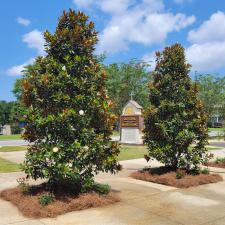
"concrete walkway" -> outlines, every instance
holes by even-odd
[[[19,140],[0,140],[0,146],[19,146],[26,145],[29,143],[21,139]]]
[[[0,157],[13,162],[18,163],[22,163],[24,161],[25,157],[25,155],[26,151],[16,151],[12,152],[0,152]]]
[[[217,147],[221,147],[225,148],[225,141],[210,141],[210,145],[213,146]]]
[[[103,174],[96,176],[96,181],[110,184],[112,188],[121,198],[121,202],[102,208],[97,208],[74,212],[63,215],[53,219],[30,219],[22,216],[15,206],[6,201],[0,200],[0,225],[7,225],[11,224],[18,225],[105,225],[180,225],[184,224],[191,225],[221,225],[225,224],[225,181],[219,183],[206,185],[185,189],[178,189],[162,185],[136,180],[129,178],[129,174],[148,165],[144,159],[122,161],[123,169],[121,172],[115,175]],[[10,187],[16,186],[16,179],[23,176],[23,173],[12,173],[8,174],[0,174],[0,190]],[[221,173],[225,178],[224,174],[225,170],[214,170]],[[151,166],[158,166],[158,162],[153,162]]]

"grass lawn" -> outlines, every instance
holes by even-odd
[[[120,134],[120,132],[118,131],[113,131],[113,134],[111,135],[115,136],[119,136]]]
[[[118,157],[118,159],[119,161],[126,160],[134,159],[143,158],[144,155],[147,154],[147,147],[145,146],[136,146],[122,145],[120,149],[120,153]],[[207,146],[207,150],[215,150],[224,149],[220,147]]]
[[[7,152],[18,151],[22,151],[27,150],[27,146],[4,146],[0,147],[0,152]]]
[[[222,132],[224,131],[224,128],[208,128],[210,132],[211,131]]]
[[[206,146],[207,150],[216,150],[223,149],[223,147],[218,147],[214,146],[216,147],[212,146],[207,146],[207,148]]]
[[[0,140],[16,140],[21,139],[21,135],[19,134],[15,134],[13,135],[0,135]]]
[[[14,172],[19,171],[20,171],[19,165],[13,162],[0,158],[0,173]]]
[[[119,161],[124,160],[134,159],[143,158],[143,156],[147,153],[147,149],[146,146],[130,146],[122,145],[120,149],[120,155],[119,153],[118,159]]]

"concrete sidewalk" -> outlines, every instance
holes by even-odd
[[[0,152],[0,157],[5,159],[19,164],[23,162],[25,158],[25,155],[26,151],[14,151],[12,152]]]
[[[0,140],[0,146],[17,146],[28,145],[28,142],[25,141],[21,139],[19,140]]]
[[[202,224],[209,225],[221,225],[225,224],[225,182],[211,184],[185,189],[179,189],[162,185],[136,180],[129,178],[129,174],[148,165],[144,159],[138,159],[136,160],[122,161],[123,170],[116,175],[102,174],[96,176],[96,181],[110,184],[112,188],[121,197],[121,202],[102,208],[89,209],[65,214],[54,219],[31,219],[23,217],[19,212],[16,207],[6,201],[0,200],[0,225],[10,224],[19,225],[104,225],[180,225],[184,224],[193,225],[198,225]],[[0,190],[10,187],[16,186],[16,179],[25,175],[22,173],[12,173],[8,174],[0,174]],[[225,170],[220,169],[218,172],[224,176]],[[153,166],[158,166],[158,162],[153,162]]]

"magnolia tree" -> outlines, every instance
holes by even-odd
[[[68,12],[64,12],[60,19],[54,35],[46,31],[44,35],[46,43],[45,48],[47,54],[43,57],[38,57],[33,65],[29,65],[26,69],[23,81],[23,89],[22,100],[28,109],[26,117],[27,124],[25,130],[24,136],[25,140],[33,143],[28,150],[24,164],[24,170],[28,177],[32,177],[33,179],[44,178],[48,179],[50,185],[57,186],[63,184],[74,184],[81,189],[86,187],[90,187],[93,183],[93,176],[100,171],[109,172],[115,172],[119,167],[116,159],[119,152],[118,144],[110,141],[110,137],[112,129],[112,125],[116,119],[114,115],[110,113],[110,103],[105,89],[106,75],[101,68],[96,59],[93,55],[94,47],[97,41],[97,34],[94,27],[94,23],[89,21],[87,16],[82,13],[71,10]]]
[[[174,169],[180,168],[193,169],[197,169],[199,164],[203,162],[206,151],[205,146],[207,142],[207,129],[206,125],[207,121],[207,116],[204,112],[203,104],[198,98],[198,85],[190,80],[189,73],[191,65],[187,63],[185,58],[184,49],[180,44],[176,44],[166,48],[163,52],[156,52],[156,66],[153,77],[153,81],[149,85],[149,99],[151,105],[146,112],[145,119],[144,141],[148,147],[148,154],[146,157],[147,160],[154,158]],[[189,146],[192,144],[196,144],[193,148]]]

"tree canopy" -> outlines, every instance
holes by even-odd
[[[199,98],[203,101],[205,109],[209,116],[218,115],[224,118],[225,120],[225,77],[217,77],[210,74],[202,74],[197,77],[197,79],[200,87]]]
[[[134,59],[127,63],[116,63],[105,66],[108,76],[107,84],[108,94],[114,103],[113,112],[119,116],[122,112],[124,105],[129,101],[131,92],[134,96],[134,99],[145,109],[149,104],[148,100],[148,96],[147,85],[151,77],[149,72],[147,70],[148,64]]]
[[[97,41],[97,33],[94,27],[94,23],[89,21],[88,17],[83,13],[71,10],[62,14],[59,20],[56,30],[53,34],[47,31],[44,34],[46,42],[46,56],[37,58],[34,64],[27,67],[23,81],[23,89],[22,100],[28,109],[26,119],[27,123],[24,135],[25,140],[35,143],[29,147],[24,165],[24,169],[27,175],[35,179],[40,178],[46,178],[53,187],[65,184],[75,187],[81,191],[93,185],[93,176],[100,171],[105,171],[116,172],[118,168],[117,157],[119,151],[117,143],[109,141],[115,117],[110,111],[111,103],[107,96],[106,89],[106,80],[107,76],[93,55],[95,45]]]
[[[12,113],[14,105],[14,102],[12,102],[0,101],[0,125],[3,126],[7,124],[11,123],[12,119]]]
[[[167,47],[161,52],[156,52],[156,67],[153,76],[153,80],[149,85],[149,96],[150,106],[146,112],[145,118],[144,141],[148,147],[148,154],[147,159],[154,158],[172,168],[185,168],[188,170],[198,168],[199,164],[204,161],[204,154],[206,151],[205,145],[207,142],[207,128],[206,124],[207,120],[207,116],[204,111],[203,104],[198,98],[198,85],[192,81],[188,75],[191,67],[186,61],[183,47],[179,44],[176,44],[169,47]],[[191,148],[189,146],[195,142],[195,147]]]

